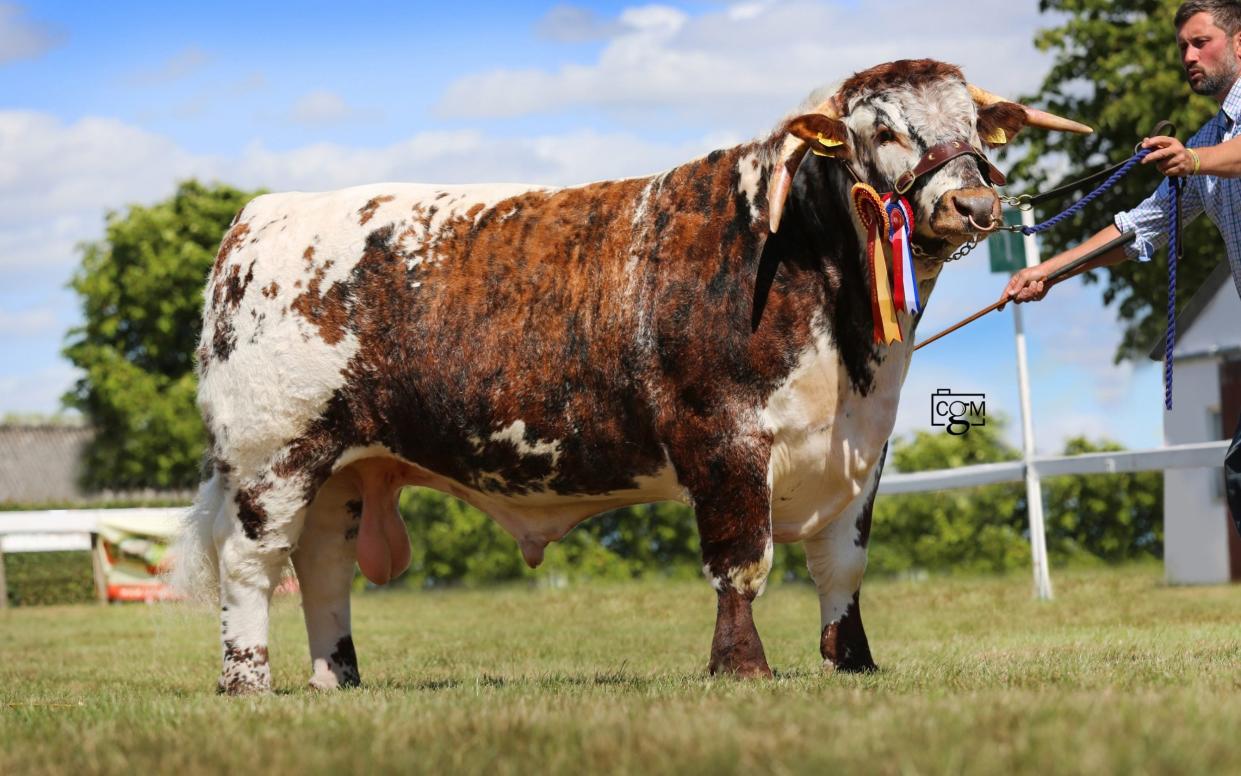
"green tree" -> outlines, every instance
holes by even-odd
[[[931,493],[885,496],[877,498],[869,552],[869,569],[879,573],[893,573],[914,570],[946,570],[974,572],[996,572],[1029,564],[1030,556],[1026,528],[1024,490],[1019,484],[1004,484]],[[985,426],[976,426],[960,436],[918,431],[910,440],[898,440],[893,449],[890,471],[913,472],[1016,460],[1020,454],[1002,439],[1005,426],[1003,417],[989,417]]]
[[[188,487],[197,482],[205,435],[194,401],[196,385],[193,370],[193,354],[201,326],[202,291],[219,243],[233,216],[256,194],[221,185],[207,186],[188,180],[168,199],[151,206],[132,205],[124,214],[108,213],[104,240],[82,245],[82,262],[69,284],[82,300],[83,323],[68,332],[64,354],[84,375],[62,399],[67,406],[80,410],[97,432],[84,455],[84,484],[90,488]]]
[[[1044,483],[1049,551],[1052,557],[1072,558],[1087,556],[1110,562],[1142,558],[1162,558],[1163,538],[1163,475],[1157,472],[1148,472],[1088,475],[1052,478]],[[1073,455],[1122,450],[1121,446],[1111,442],[1093,443],[1079,436],[1066,443],[1065,455]]]
[[[420,586],[452,584],[474,585],[530,578],[563,577],[599,579],[623,579],[647,576],[693,576],[701,573],[700,549],[692,513],[687,507],[669,501],[618,509],[586,520],[558,542],[548,546],[543,564],[536,572],[526,568],[515,541],[490,517],[457,499],[429,489],[411,488],[402,491],[399,507],[411,540],[412,554],[410,570],[405,574],[405,583]]]
[[[896,573],[918,570],[982,572],[1021,568],[1030,564],[1027,500],[1024,485],[1013,483],[917,494],[881,496],[876,503],[869,555],[871,572]],[[1143,473],[1060,476],[1042,481],[1049,559],[1058,564],[1074,562],[1116,562],[1162,556],[1162,474],[1156,471]],[[991,417],[983,427],[976,427],[960,436],[919,432],[910,439],[896,441],[891,462],[893,471],[913,472],[1019,459],[1019,452],[1003,441],[1004,418]],[[1065,443],[1064,456],[1124,449],[1115,443],[1074,438]]]
[[[1059,182],[1126,158],[1161,119],[1173,121],[1183,141],[1219,109],[1213,100],[1191,93],[1179,61],[1172,19],[1180,0],[1040,0],[1040,11],[1056,14],[1058,25],[1038,31],[1034,45],[1055,57],[1037,95],[1022,100],[1094,126],[1092,135],[1027,130],[1009,155],[1025,154],[1014,166],[1012,178],[1028,191],[1046,191]],[[1154,262],[1126,262],[1091,273],[1088,283],[1103,277],[1105,302],[1114,307],[1125,332],[1115,359],[1144,358],[1152,344],[1161,339],[1166,321],[1167,265],[1162,255]],[[1103,200],[1069,220],[1068,224],[1040,235],[1047,258],[1110,224],[1115,212],[1136,206],[1162,179],[1152,167],[1127,175]],[[1178,269],[1179,301],[1184,303],[1224,255],[1222,242],[1208,219],[1200,217],[1187,231],[1184,240],[1185,257]],[[1036,212],[1041,222],[1089,191],[1083,188],[1060,200],[1046,203]]]

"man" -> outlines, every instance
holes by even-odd
[[[1185,223],[1205,211],[1223,236],[1236,287],[1241,294],[1241,125],[1241,0],[1189,0],[1181,4],[1174,18],[1181,58],[1191,89],[1198,94],[1215,97],[1222,110],[1183,145],[1172,137],[1147,138],[1142,145],[1153,150],[1142,162],[1155,165],[1166,175],[1189,176],[1180,202]],[[1053,272],[1125,232],[1136,232],[1136,240],[1129,247],[1113,249],[1087,264],[1091,268],[1114,264],[1133,257],[1148,261],[1156,249],[1167,242],[1167,217],[1170,188],[1166,180],[1154,193],[1134,209],[1115,215],[1113,225],[1106,227],[1080,245],[1012,276],[1000,298],[1020,302],[1042,299],[1049,289],[1044,280]],[[1241,421],[1224,461],[1229,507],[1237,528],[1241,533]]]

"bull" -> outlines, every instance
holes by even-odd
[[[360,682],[350,620],[350,585],[357,565],[373,583],[387,583],[410,563],[409,541],[394,503],[402,486],[433,487],[482,509],[514,537],[527,564],[537,566],[546,547],[591,515],[628,505],[673,499],[693,506],[705,570],[719,602],[708,670],[747,677],[772,675],[751,612],[772,565],[773,542],[803,542],[820,603],[819,649],[827,669],[859,672],[875,668],[859,609],[873,504],[919,315],[898,313],[899,340],[875,342],[864,226],[849,199],[855,182],[905,193],[913,212],[916,285],[925,301],[949,253],[1001,218],[995,173],[982,149],[1009,140],[1026,125],[1083,131],[1081,125],[1006,101],[970,86],[952,65],[921,59],[886,64],[852,75],[827,99],[780,123],[773,133],[651,176],[577,186],[381,184],[330,192],[265,194],[243,207],[222,242],[207,285],[198,363],[198,400],[209,437],[209,470],[177,548],[182,586],[218,585],[223,663],[218,688],[230,694],[269,691],[268,616],[270,598],[290,558],[301,588],[314,688],[330,689]]]

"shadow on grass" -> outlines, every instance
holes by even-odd
[[[451,677],[410,681],[399,679],[388,679],[377,681],[364,681],[361,689],[408,692],[435,692],[455,690],[465,688],[480,688],[514,690],[543,690],[561,688],[602,687],[623,688],[638,691],[671,684],[678,685],[708,679],[705,674],[684,674],[649,676],[642,676],[626,673],[623,665],[618,669],[587,674],[573,674],[555,673],[511,676],[483,673],[473,677]]]
[[[408,680],[393,678],[363,683],[362,689],[403,692],[438,692],[472,688],[523,691],[589,688],[608,688],[635,692],[695,686],[706,688],[713,686],[728,687],[750,686],[756,688],[772,687],[786,683],[801,683],[832,682],[854,686],[867,686],[874,683],[883,672],[835,673],[814,669],[774,670],[774,680],[743,679],[730,676],[711,676],[704,670],[700,672],[638,675],[627,671],[625,663],[617,668],[589,673],[550,673],[515,675],[483,673],[470,677],[447,677],[434,679]]]

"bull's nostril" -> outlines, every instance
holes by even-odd
[[[984,227],[989,226],[993,221],[993,210],[995,203],[994,197],[986,196],[956,196],[953,200],[954,206],[963,219],[968,222],[972,219],[977,224]]]

